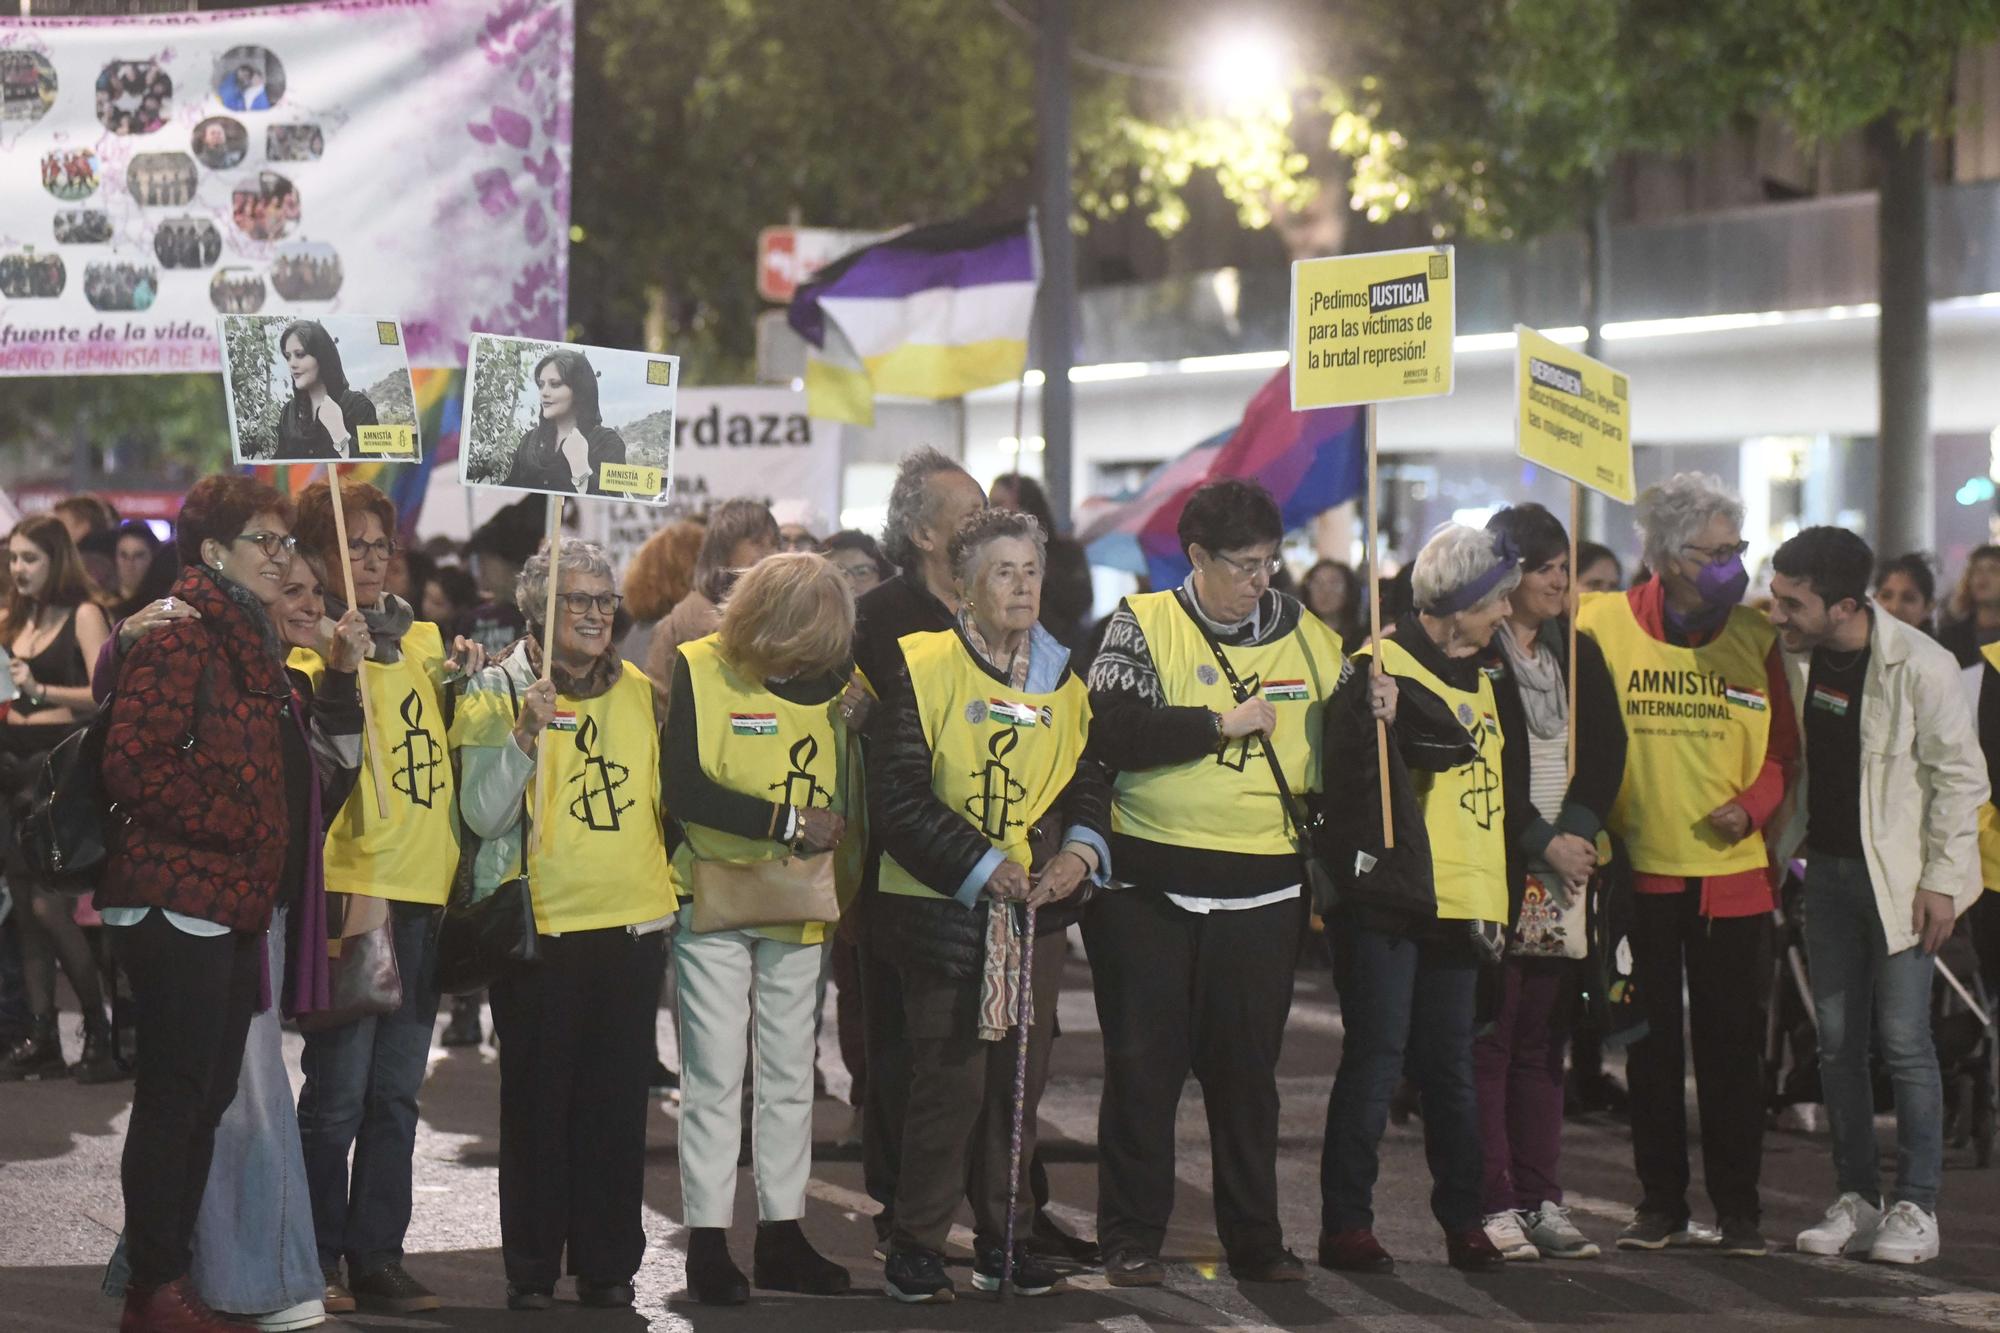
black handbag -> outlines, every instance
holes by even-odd
[[[461,826],[461,855],[453,887],[439,922],[435,969],[436,988],[443,994],[466,995],[488,988],[511,965],[537,962],[540,954],[530,882],[525,872],[532,818],[524,788],[521,837],[523,873],[499,885],[491,893],[475,898],[473,869],[482,840]],[[519,700],[510,676],[506,679],[516,718]]]
[[[1304,881],[1314,912],[1324,916],[1338,904],[1339,896],[1336,879],[1317,849],[1317,838],[1323,815],[1310,809],[1294,795],[1271,745],[1266,740],[1258,746],[1267,759],[1302,861]],[[1197,615],[1189,614],[1215,658],[1238,703],[1246,702],[1251,696],[1238,677],[1208,626]]]

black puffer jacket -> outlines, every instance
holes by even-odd
[[[888,690],[869,728],[867,781],[871,835],[876,845],[915,877],[946,895],[953,893],[993,845],[976,826],[937,797],[932,786],[932,758],[905,669],[896,687]],[[887,957],[897,966],[930,969],[957,980],[976,980],[981,973],[989,900],[982,892],[971,911],[949,896],[931,899],[877,892],[870,902],[871,926]],[[1102,767],[1087,757],[1036,827],[1048,836],[1035,838],[1037,848],[1059,849],[1065,829],[1084,826],[1109,843],[1111,784]],[[1087,879],[1076,895],[1037,913],[1037,937],[1061,931],[1076,919],[1091,889]]]

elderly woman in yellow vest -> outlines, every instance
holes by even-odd
[[[750,1287],[728,1253],[726,1229],[733,1221],[746,1054],[755,1052],[753,1145],[759,1221],[753,1258],[753,1282],[762,1289],[828,1296],[847,1292],[850,1274],[816,1252],[801,1230],[811,1158],[816,988],[835,907],[835,861],[861,797],[842,702],[852,672],[853,598],[843,575],[817,554],[768,555],[741,576],[729,596],[718,632],[680,646],[670,690],[662,782],[670,815],[684,833],[673,858],[682,901],[673,947],[681,1018],[682,1098],[680,1153],[689,1292],[703,1304],[741,1304]]]
[[[1174,1202],[1175,1114],[1190,1071],[1202,1084],[1211,1136],[1217,1231],[1238,1282],[1301,1281],[1304,1266],[1284,1247],[1276,1177],[1279,1106],[1276,1073],[1306,914],[1301,859],[1270,762],[1274,753],[1295,796],[1320,791],[1327,705],[1350,672],[1337,634],[1272,585],[1285,525],[1275,501],[1254,482],[1231,479],[1199,488],[1181,511],[1177,536],[1193,572],[1179,588],[1127,598],[1112,618],[1090,673],[1094,755],[1117,771],[1112,848],[1124,886],[1095,900],[1083,921],[1103,1036],[1106,1084],[1101,1102],[1098,1231],[1113,1285],[1157,1285],[1165,1279],[1159,1253]],[[1374,706],[1393,712],[1393,690],[1384,684]]]
[[[367,621],[373,645],[359,684],[372,708],[373,732],[363,740],[384,778],[387,814],[378,809],[368,764],[327,830],[324,878],[330,895],[348,895],[348,912],[386,907],[392,921],[403,1000],[396,1012],[306,1034],[299,1125],[329,1311],[413,1312],[438,1308],[438,1299],[402,1268],[403,1241],[412,1213],[412,1173],[419,1100],[439,1001],[433,982],[436,919],[453,882],[460,850],[455,788],[446,747],[450,690],[464,668],[480,669],[484,652],[458,638],[449,657],[438,626],[418,620],[409,604],[386,590],[387,569],[395,549],[396,509],[386,495],[367,483],[342,483],[347,549],[340,550],[330,491],[322,481],[300,494],[294,531],[299,551],[319,570],[328,617],[344,616],[342,562],[352,574],[355,602]],[[326,665],[316,653],[295,648],[290,664],[317,682]]]
[[[886,1273],[888,1294],[903,1302],[943,1302],[955,1294],[942,1262],[946,1238],[960,1201],[969,1198],[974,1218],[974,1287],[991,1292],[1003,1281],[1010,1190],[1015,1198],[1013,1288],[1026,1296],[1058,1289],[1058,1275],[1022,1247],[1034,1206],[1026,1181],[1010,1181],[1017,1017],[1024,1002],[1031,1013],[1020,1162],[1033,1157],[1036,1108],[1046,1078],[1063,954],[1059,935],[1077,898],[1108,875],[1109,787],[1101,770],[1083,756],[1092,717],[1085,687],[1068,669],[1068,652],[1038,624],[1046,539],[1034,517],[997,509],[976,511],[961,523],[947,548],[962,607],[955,628],[907,635],[899,642],[905,669],[884,697],[869,743],[870,818],[883,854],[872,923],[901,979],[911,1052],[911,1081]],[[1033,906],[1043,940],[1022,996],[1025,908]]]
[[[645,1241],[641,1213],[648,1083],[657,1003],[657,958],[674,913],[661,811],[659,730],[652,684],[618,655],[611,628],[620,602],[606,554],[592,542],[564,542],[554,575],[546,549],[529,560],[519,576],[518,604],[529,618],[529,635],[505,660],[474,677],[460,703],[450,737],[462,760],[461,807],[467,828],[483,840],[473,865],[475,891],[487,891],[525,873],[532,895],[540,958],[505,970],[488,992],[500,1047],[500,1221],[510,1309],[547,1309],[566,1266],[584,1306],[629,1307]],[[560,578],[552,635],[540,626],[551,576]]]
[[[1389,1271],[1394,1261],[1373,1234],[1372,1196],[1390,1100],[1406,1063],[1420,1091],[1426,1154],[1433,1181],[1431,1205],[1453,1267],[1480,1272],[1505,1263],[1484,1227],[1482,1135],[1472,1057],[1481,960],[1497,958],[1519,870],[1513,850],[1526,803],[1527,753],[1520,701],[1504,678],[1499,688],[1477,660],[1510,610],[1509,596],[1522,577],[1511,543],[1481,530],[1449,523],[1432,535],[1415,560],[1411,583],[1414,606],[1371,650],[1400,688],[1397,747],[1407,763],[1429,843],[1434,903],[1428,909],[1346,904],[1328,919],[1345,1030],[1341,1061],[1330,1099],[1322,1162],[1323,1264],[1346,1271]]]
[[[1765,1255],[1759,1186],[1765,1113],[1763,1051],[1773,888],[1763,828],[1784,801],[1799,760],[1799,731],[1776,633],[1762,612],[1739,605],[1747,585],[1742,503],[1713,476],[1682,472],[1640,494],[1635,514],[1650,577],[1623,593],[1586,597],[1577,624],[1603,651],[1628,729],[1625,775],[1607,825],[1623,841],[1633,869],[1631,978],[1648,1030],[1628,1051],[1633,1152],[1642,1195],[1618,1248],[1645,1251],[1699,1244],[1745,1258]],[[1721,1232],[1690,1222],[1684,1031],[1691,1044],[1706,1183]]]

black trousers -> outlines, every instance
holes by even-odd
[[[870,920],[863,916],[857,944],[867,1077],[862,1104],[864,1188],[882,1209],[874,1219],[877,1238],[886,1241],[894,1225],[893,1208],[898,1186],[911,1079],[911,1056],[900,974],[870,937]]]
[[[203,937],[178,929],[161,910],[153,910],[136,925],[115,927],[114,947],[132,982],[139,1048],[134,1094],[121,1170],[126,1216],[127,1245],[134,1287],[155,1287],[187,1275],[191,1265],[191,1242],[209,1175],[216,1127],[236,1095],[247,1033],[259,997],[262,935],[240,932]]]
[[[663,931],[640,936],[616,927],[540,937],[541,960],[511,966],[488,992],[500,1045],[501,1081],[499,1188],[504,1267],[508,1283],[525,1288],[551,1289],[564,1271],[581,1279],[604,1283],[629,1281],[640,1265],[645,1245],[642,1216],[645,1133]]]
[[[1770,975],[1771,923],[1769,914],[1717,919],[1699,915],[1700,883],[1692,880],[1681,894],[1634,894],[1633,976],[1648,1023],[1647,1035],[1631,1046],[1628,1058],[1634,1160],[1642,1191],[1640,1210],[1687,1219],[1690,1177],[1685,1089],[1686,1045],[1683,1035],[1683,975],[1687,989],[1686,1022],[1692,1048],[1707,1192],[1719,1218],[1760,1218],[1759,1183],[1765,1115],[1762,1056]]]
[[[990,1043],[977,1037],[980,979],[956,980],[919,968],[902,972],[910,1026],[911,1076],[900,1177],[891,1242],[897,1249],[922,1248],[941,1253],[960,1200],[971,1202],[976,1242],[983,1247],[1001,1248],[1004,1244],[1010,1183],[1015,1076],[1019,1054],[1018,1032]],[[1027,1234],[1034,1207],[1028,1176],[1037,1141],[1036,1111],[1046,1083],[1064,960],[1059,935],[1038,940],[1032,981],[1033,1009],[1024,1092],[1023,1179],[1016,1187],[1016,1238]]]
[[[1276,1181],[1279,1111],[1276,1073],[1306,915],[1300,899],[1249,909],[1194,913],[1143,887],[1100,895],[1087,910],[1083,922],[1104,1046],[1105,1080],[1099,1115],[1099,1242],[1108,1253],[1126,1249],[1157,1256],[1164,1237],[1175,1194],[1175,1119],[1186,1078],[1191,1071],[1203,1088],[1213,1156],[1213,1189],[1219,1237],[1232,1261],[1282,1244]]]

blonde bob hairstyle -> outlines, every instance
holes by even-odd
[[[721,653],[735,672],[750,681],[809,679],[837,671],[850,661],[855,619],[854,597],[846,577],[828,559],[813,553],[779,553],[765,558],[740,576],[726,602],[718,634]]]

